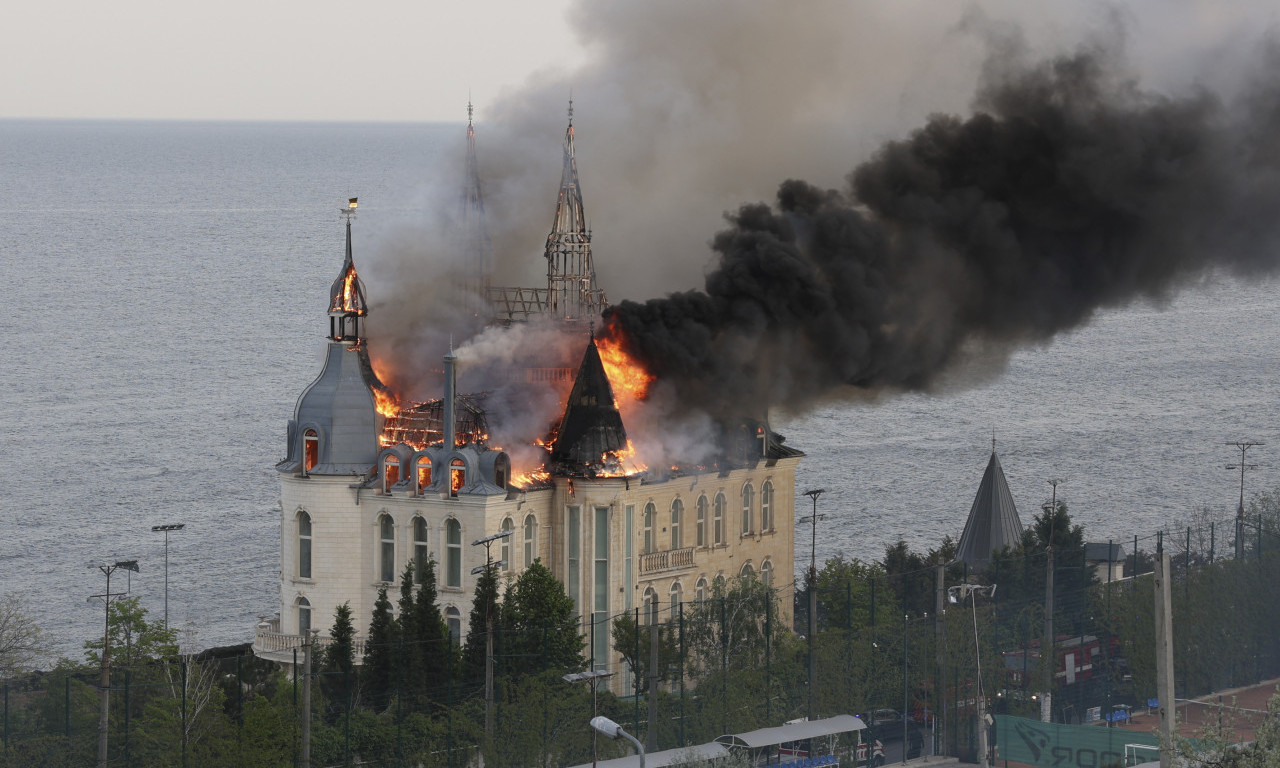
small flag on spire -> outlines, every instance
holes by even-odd
[[[349,199],[348,205],[348,209],[353,210],[357,208],[357,198],[354,197]]]

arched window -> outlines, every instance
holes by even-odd
[[[428,525],[423,517],[415,517],[413,521],[414,559],[417,581],[421,583],[429,557],[428,540]]]
[[[416,475],[417,479],[416,484],[417,493],[420,495],[426,492],[432,482],[432,464],[430,458],[426,456],[420,456],[416,461]]]
[[[460,646],[461,642],[461,622],[459,610],[456,607],[450,606],[445,609],[445,617],[450,637],[452,644],[456,647]]]
[[[678,609],[683,600],[683,593],[682,586],[679,581],[676,581],[671,584],[670,591],[670,602],[673,612]]]
[[[307,579],[312,578],[312,526],[311,519],[308,513],[304,511],[300,511],[297,516],[298,536],[297,569],[298,578]]]
[[[671,550],[679,549],[683,548],[682,529],[683,505],[681,500],[677,498],[672,502],[671,509]]]
[[[393,455],[388,455],[384,460],[384,484],[383,491],[390,494],[392,486],[399,482],[400,476],[400,463],[399,458]]]
[[[761,565],[760,574],[761,580],[764,585],[771,588],[773,584],[773,566],[770,560],[766,559]]]
[[[317,433],[314,429],[307,429],[304,433],[304,472],[310,472],[318,464],[319,440]]]
[[[646,554],[654,552],[656,548],[654,529],[656,514],[656,509],[654,503],[647,503],[644,509],[643,516],[643,532],[644,537],[643,544],[642,553]]]
[[[697,500],[696,505],[696,531],[695,540],[696,546],[701,547],[707,546],[706,528],[707,524],[708,502],[705,495],[700,495]]]
[[[511,537],[501,538],[500,556],[500,560],[503,561],[502,571],[510,571],[512,566],[511,547]],[[514,525],[511,517],[506,517],[501,524],[500,532],[509,533],[514,533]]]
[[[745,535],[750,534],[754,532],[753,521],[753,512],[754,492],[751,483],[746,483],[742,489],[742,524],[741,533]]]
[[[510,475],[510,459],[504,455],[500,455],[495,461],[494,467],[495,467],[494,483],[498,487],[505,490],[507,486],[507,482]]]
[[[774,531],[774,522],[773,505],[774,489],[771,481],[766,481],[762,487],[760,496],[761,508],[761,532]]]
[[[714,538],[713,542],[715,546],[724,545],[726,541],[724,521],[727,503],[723,493],[717,493],[714,500],[714,520],[713,527]]]
[[[462,565],[461,528],[460,524],[456,519],[450,518],[446,523],[447,560],[446,565],[446,586],[454,588],[461,588]]]
[[[749,562],[743,565],[740,571],[739,576],[743,578],[747,578],[753,576],[755,572],[753,568]]]
[[[450,495],[455,498],[466,483],[466,465],[464,460],[460,458],[455,458],[450,463]]]
[[[700,577],[696,583],[695,590],[695,601],[702,604],[707,598],[707,592],[708,584],[705,577]]]
[[[652,586],[647,587],[643,597],[643,625],[650,626],[657,623],[658,619],[658,598],[657,593]]]
[[[524,567],[529,568],[537,557],[537,524],[536,517],[531,514],[526,516],[524,523]]]
[[[395,578],[395,534],[394,523],[390,515],[382,514],[379,518],[380,548],[380,580],[384,582],[393,582]]]
[[[299,629],[298,634],[305,636],[310,633],[312,623],[311,618],[311,606],[306,597],[299,597],[297,603],[298,625]]]

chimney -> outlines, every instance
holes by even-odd
[[[446,455],[453,450],[456,444],[456,381],[455,364],[457,360],[452,348],[443,358],[445,376],[443,402],[443,440],[444,450]],[[445,471],[449,466],[446,462]]]

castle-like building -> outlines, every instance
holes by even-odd
[[[288,663],[309,630],[325,634],[339,605],[349,603],[359,635],[366,631],[379,588],[395,591],[405,563],[435,559],[440,605],[454,640],[465,637],[478,574],[492,561],[510,578],[539,559],[562,581],[578,609],[593,668],[618,670],[610,644],[609,620],[639,608],[644,622],[677,605],[706,597],[715,580],[753,573],[778,587],[793,579],[795,468],[802,454],[786,445],[764,422],[746,418],[724,429],[718,458],[698,466],[640,470],[620,460],[628,448],[625,426],[597,346],[584,321],[599,316],[605,294],[598,287],[577,173],[571,110],[564,146],[565,160],[553,227],[547,239],[548,282],[545,289],[492,288],[483,268],[467,279],[479,286],[496,325],[549,316],[580,340],[581,355],[553,442],[534,478],[515,479],[509,454],[489,444],[486,421],[502,399],[456,392],[457,361],[452,352],[444,358],[444,395],[440,400],[395,408],[368,355],[364,322],[369,308],[352,256],[351,217],[347,216],[345,258],[328,300],[328,350],[319,376],[302,392],[288,425],[286,456],[279,464],[281,547],[278,615],[259,624],[253,649],[266,658]],[[463,242],[477,249],[487,248],[472,126],[469,122]],[[789,622],[791,600],[783,599],[781,620]]]

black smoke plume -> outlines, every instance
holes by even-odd
[[[1141,91],[1109,48],[1099,45],[1027,68],[988,66],[970,118],[936,115],[904,140],[889,142],[847,176],[848,187],[837,192],[792,179],[780,185],[774,204],[743,205],[711,243],[719,261],[706,277],[705,288],[641,302],[625,301],[605,312],[607,326],[660,381],[658,390],[680,407],[715,414],[760,413],[762,404],[795,411],[834,395],[863,395],[896,390],[927,390],[975,358],[998,371],[1013,349],[1082,325],[1097,311],[1143,298],[1162,300],[1179,286],[1219,269],[1245,275],[1273,269],[1280,257],[1280,89],[1273,75],[1280,57],[1271,47],[1254,85],[1228,103],[1205,90],[1177,99]]]

